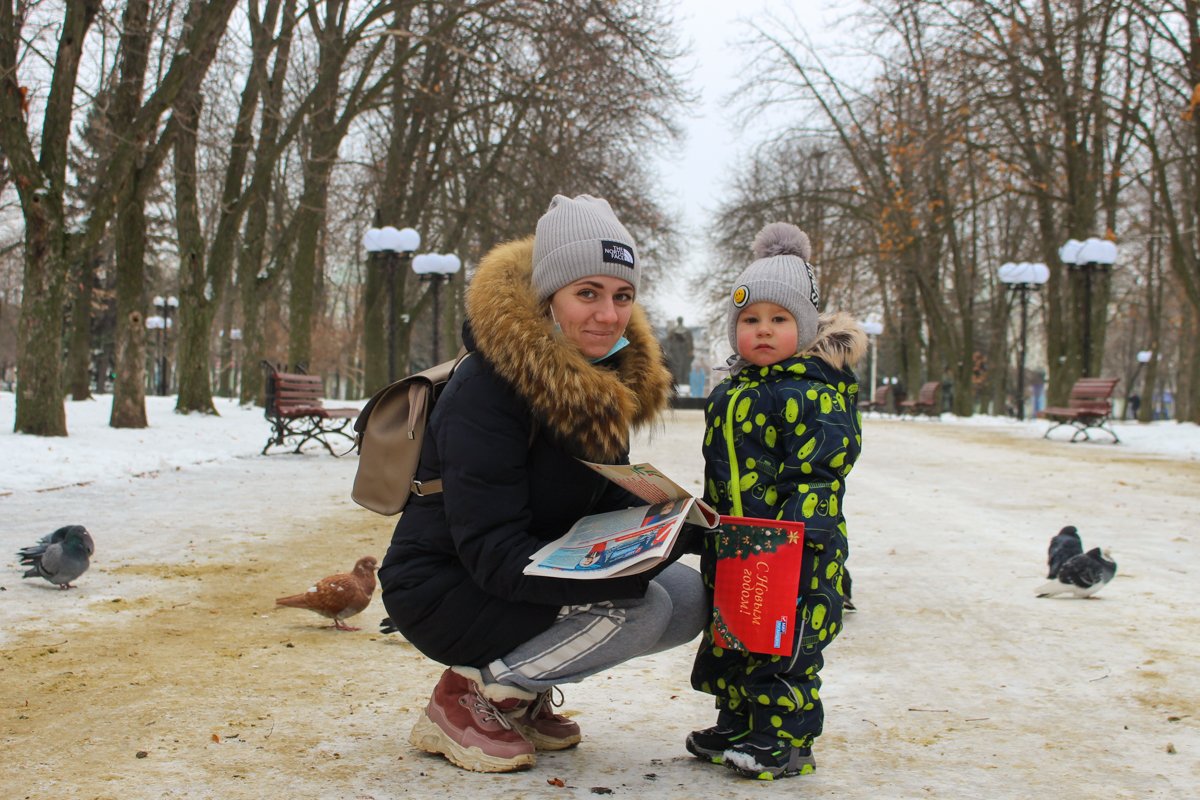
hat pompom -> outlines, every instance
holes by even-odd
[[[808,235],[793,224],[782,222],[768,223],[756,236],[751,249],[756,260],[782,255],[798,256],[808,262],[811,256],[811,245]]]

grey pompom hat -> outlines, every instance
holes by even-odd
[[[756,302],[772,302],[786,309],[796,320],[798,332],[797,349],[802,352],[817,339],[819,295],[813,270],[808,260],[811,256],[811,246],[808,235],[790,223],[774,222],[766,225],[755,237],[752,249],[755,260],[738,277],[731,293],[728,320],[728,337],[733,350],[737,352],[737,320],[742,309]]]
[[[539,300],[544,300],[561,288],[577,280],[594,275],[609,275],[629,281],[636,291],[639,283],[641,269],[636,259],[633,239],[617,218],[606,200],[586,195],[570,198],[557,194],[536,226],[533,254],[532,282]]]

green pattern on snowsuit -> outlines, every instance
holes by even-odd
[[[716,707],[739,716],[750,729],[805,748],[823,731],[823,709],[819,694],[824,650],[842,628],[844,564],[849,550],[843,512],[844,482],[861,450],[861,418],[857,409],[858,385],[851,370],[836,370],[821,359],[795,357],[767,367],[748,366],[718,385],[708,397],[703,453],[705,458],[705,499],[721,514],[805,522],[805,552],[792,657],[784,657],[727,650],[714,646],[712,625],[706,630],[693,666],[692,686],[716,697]],[[716,558],[716,533],[709,533],[702,548],[701,570],[711,598]]]

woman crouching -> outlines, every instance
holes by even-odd
[[[581,740],[579,725],[554,711],[554,688],[578,681],[633,658],[659,652],[694,639],[707,620],[706,598],[698,571],[674,562],[635,576],[589,580],[524,575],[531,554],[567,531],[580,517],[644,503],[578,462],[628,463],[630,429],[653,422],[668,403],[672,380],[646,317],[636,301],[640,270],[633,241],[603,198],[558,196],[537,224],[535,236],[495,247],[481,262],[468,290],[464,345],[470,352],[443,390],[428,425],[417,480],[442,479],[442,493],[411,499],[398,524],[379,573],[386,610],[400,632],[426,656],[447,665],[409,739],[413,745],[475,772],[505,772],[533,766],[536,750],[569,749]]]

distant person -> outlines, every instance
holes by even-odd
[[[416,479],[442,479],[443,492],[412,498],[399,520],[379,572],[383,602],[395,627],[424,655],[446,666],[409,737],[412,744],[471,771],[506,772],[533,766],[537,750],[569,749],[582,740],[579,723],[555,712],[557,689],[629,660],[688,642],[699,634],[707,613],[702,579],[693,568],[674,562],[633,576],[588,580],[524,575],[531,555],[588,515],[645,504],[578,461],[627,463],[631,428],[652,424],[669,403],[671,380],[649,322],[636,301],[641,269],[630,235],[604,199],[558,195],[538,222],[534,236],[496,246],[481,260],[467,293],[464,345],[470,353],[446,384],[429,421]]]
[[[712,625],[706,630],[693,667],[692,687],[716,696],[717,724],[687,736],[686,748],[700,758],[727,765],[748,778],[771,779],[813,772],[812,745],[823,729],[823,709],[819,696],[822,651],[841,631],[844,596],[843,569],[848,550],[842,506],[846,479],[862,447],[857,380],[851,368],[866,352],[867,336],[847,313],[818,315],[818,294],[811,266],[809,237],[792,224],[771,223],[756,236],[753,249],[756,260],[736,279],[729,308],[728,336],[737,354],[728,377],[709,394],[704,445],[706,499],[720,514],[804,522],[805,553],[792,658],[726,651],[715,646]],[[712,599],[718,532],[704,537],[701,570]]]
[[[1135,393],[1128,398],[1128,405],[1132,418],[1136,420],[1138,418],[1141,402],[1140,395]]]
[[[694,356],[694,342],[692,333],[684,324],[683,316],[679,316],[668,329],[664,346],[666,359],[676,385],[689,385],[691,367]]]

